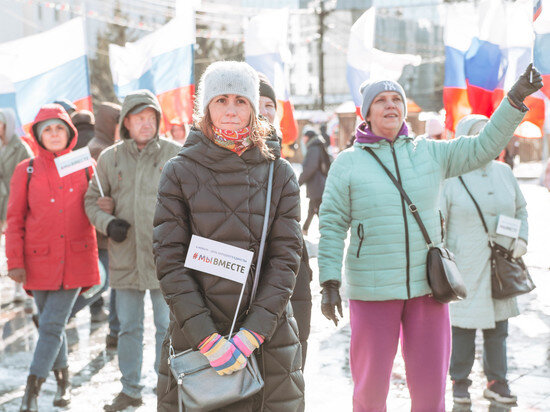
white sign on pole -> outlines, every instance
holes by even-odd
[[[189,247],[185,262],[185,267],[228,279],[243,284],[245,283],[248,276],[249,269],[254,255],[251,251],[240,248],[199,236],[193,235]]]
[[[89,167],[93,167],[93,162],[88,146],[80,149],[73,151],[65,155],[60,156],[55,158],[55,163],[60,177],[63,177],[67,175],[75,172]]]
[[[96,169],[88,147],[87,146],[71,152],[67,154],[54,159],[60,177],[63,177],[67,175],[86,168],[92,167],[99,189],[101,196],[104,197],[104,193],[98,177]]]
[[[504,215],[500,215],[496,232],[497,234],[509,237],[515,239],[519,236],[521,225],[521,220],[510,217]]]

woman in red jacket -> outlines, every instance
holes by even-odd
[[[81,290],[99,283],[98,258],[96,234],[85,213],[83,198],[88,186],[90,171],[81,170],[60,178],[54,161],[56,157],[69,153],[77,142],[77,131],[65,110],[56,103],[42,106],[31,128],[31,134],[38,144],[39,150],[37,157],[23,161],[16,168],[13,175],[7,213],[6,252],[8,263],[8,274],[14,281],[23,283],[25,290],[34,297],[40,314],[38,336],[25,392],[20,411],[36,411],[38,391],[52,369],[58,382],[58,390],[53,402],[55,406],[65,406],[69,403],[68,381],[67,346],[65,328],[73,304]]]

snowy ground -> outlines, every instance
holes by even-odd
[[[512,390],[519,396],[518,405],[513,411],[550,411],[550,403],[550,243],[548,239],[550,235],[550,193],[536,184],[536,175],[539,169],[536,165],[528,165],[518,171],[523,192],[528,202],[530,229],[529,251],[526,259],[537,287],[533,293],[519,298],[522,314],[511,320],[508,343],[509,375]],[[321,316],[319,287],[316,280],[317,260],[312,257],[311,264],[314,270],[312,327],[305,373],[307,411],[351,411],[352,385],[348,363],[349,315],[346,309],[344,319],[337,327]],[[105,351],[106,324],[90,325],[89,312],[85,308],[68,326],[70,349],[69,359],[73,385],[73,400],[68,410],[82,412],[101,411],[104,404],[110,402],[120,389],[116,351]],[[0,330],[0,411],[13,412],[18,410],[36,338],[36,331],[28,315],[23,314],[23,306],[10,303],[13,290],[12,282],[3,276],[0,280]],[[156,397],[153,392],[156,380],[153,368],[154,327],[149,303],[149,315],[146,319],[144,360],[143,364],[144,406],[127,410],[154,411],[156,407]],[[403,362],[399,354],[395,361],[388,401],[388,411],[405,411],[410,409]],[[490,403],[481,397],[485,382],[479,361],[481,354],[478,348],[477,358],[471,378],[474,382],[471,389],[473,403],[472,412],[483,411],[503,412],[511,409]],[[56,381],[51,375],[43,387],[39,403],[40,411],[62,410],[51,405]],[[308,238],[314,250],[318,241],[317,219],[314,219]],[[471,409],[453,409],[449,383],[447,394],[447,411],[463,411]],[[0,257],[0,272],[5,275],[5,266],[2,243]],[[307,201],[303,200],[303,218],[307,211]]]

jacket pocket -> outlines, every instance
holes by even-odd
[[[43,245],[29,245],[25,247],[25,251],[26,257],[41,256],[45,256],[49,255],[49,245],[45,244],[41,244]]]
[[[359,239],[359,245],[358,245],[356,257],[358,258],[360,257],[360,253],[362,246],[364,238],[364,228],[362,223],[360,223],[357,228],[357,235]]]
[[[86,241],[71,241],[70,245],[71,251],[79,253],[80,252],[85,252],[90,250],[91,246],[90,242]]]

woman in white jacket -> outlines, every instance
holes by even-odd
[[[455,403],[471,404],[468,386],[472,383],[468,378],[474,361],[476,329],[482,329],[484,338],[483,367],[488,383],[483,395],[488,399],[510,404],[516,402],[516,397],[510,393],[506,378],[507,371],[506,340],[508,329],[508,318],[519,315],[516,298],[492,299],[491,292],[490,248],[488,244],[488,237],[472,199],[459,179],[453,177],[444,184],[441,209],[446,223],[446,245],[455,255],[457,264],[467,288],[468,295],[465,300],[451,304],[452,346],[450,373],[453,384],[453,396]],[[464,183],[480,207],[491,237],[497,243],[507,248],[513,247],[514,257],[519,257],[527,252],[528,228],[526,203],[510,167],[504,163],[493,161],[485,166],[462,176]],[[477,135],[488,120],[484,115],[468,115],[460,121],[456,130],[457,135]],[[517,240],[496,234],[500,214],[522,221]]]

